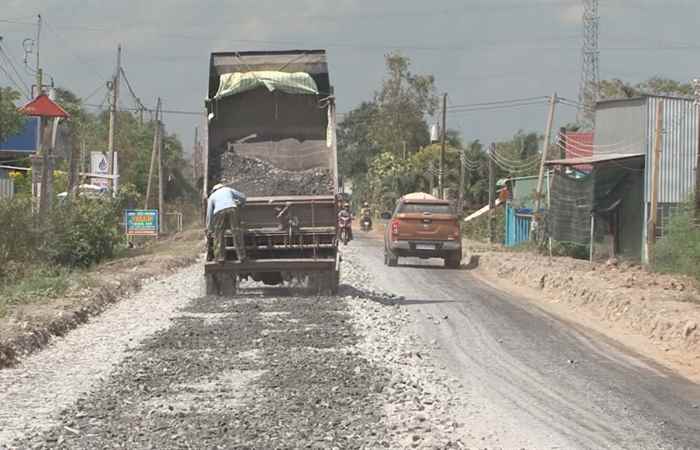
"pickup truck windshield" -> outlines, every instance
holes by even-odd
[[[443,214],[453,214],[449,205],[435,204],[407,203],[404,203],[399,206],[397,213],[420,213]]]

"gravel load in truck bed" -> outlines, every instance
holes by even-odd
[[[249,196],[306,195],[333,195],[333,179],[331,170],[320,168],[299,171],[293,171],[283,170],[266,161],[250,157],[244,157],[232,151],[222,153],[221,160],[222,181]]]

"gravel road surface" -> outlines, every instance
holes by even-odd
[[[694,385],[592,332],[554,318],[535,307],[478,282],[467,270],[446,270],[431,261],[402,260],[400,268],[383,266],[380,241],[361,237],[345,248],[340,295],[333,297],[311,296],[298,289],[263,288],[248,284],[236,298],[200,297],[201,265],[195,265],[159,281],[148,282],[143,290],[11,369],[0,371],[0,448],[266,448],[398,448],[579,449],[604,448],[657,449],[700,449],[700,389]]]
[[[523,299],[515,298],[480,282],[465,269],[453,270],[443,269],[441,260],[400,259],[398,268],[383,266],[382,240],[361,237],[353,243],[350,259],[371,270],[373,284],[382,290],[406,297],[402,302],[409,310],[413,323],[412,332],[424,339],[432,339],[438,348],[433,355],[464,385],[472,410],[464,412],[479,419],[470,422],[476,431],[491,430],[492,435],[484,434],[482,448],[568,448],[700,449],[700,387],[596,333],[552,316]]]

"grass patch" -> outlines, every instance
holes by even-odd
[[[11,305],[31,302],[43,299],[47,299],[56,298],[65,294],[71,284],[71,270],[61,267],[36,266],[28,269],[23,275],[16,278],[4,278],[0,287],[0,317],[6,315]]]
[[[670,219],[666,235],[657,242],[656,249],[656,258],[655,269],[660,272],[671,273],[679,273],[691,276],[700,282],[700,228],[695,223],[689,204]]]

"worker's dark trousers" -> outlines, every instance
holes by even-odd
[[[226,260],[226,243],[225,234],[227,230],[231,230],[234,245],[237,254],[238,260],[242,260],[246,259],[246,255],[244,241],[244,231],[241,226],[239,208],[233,207],[218,213],[214,216],[215,237],[219,246],[219,250],[217,258],[220,262]]]

